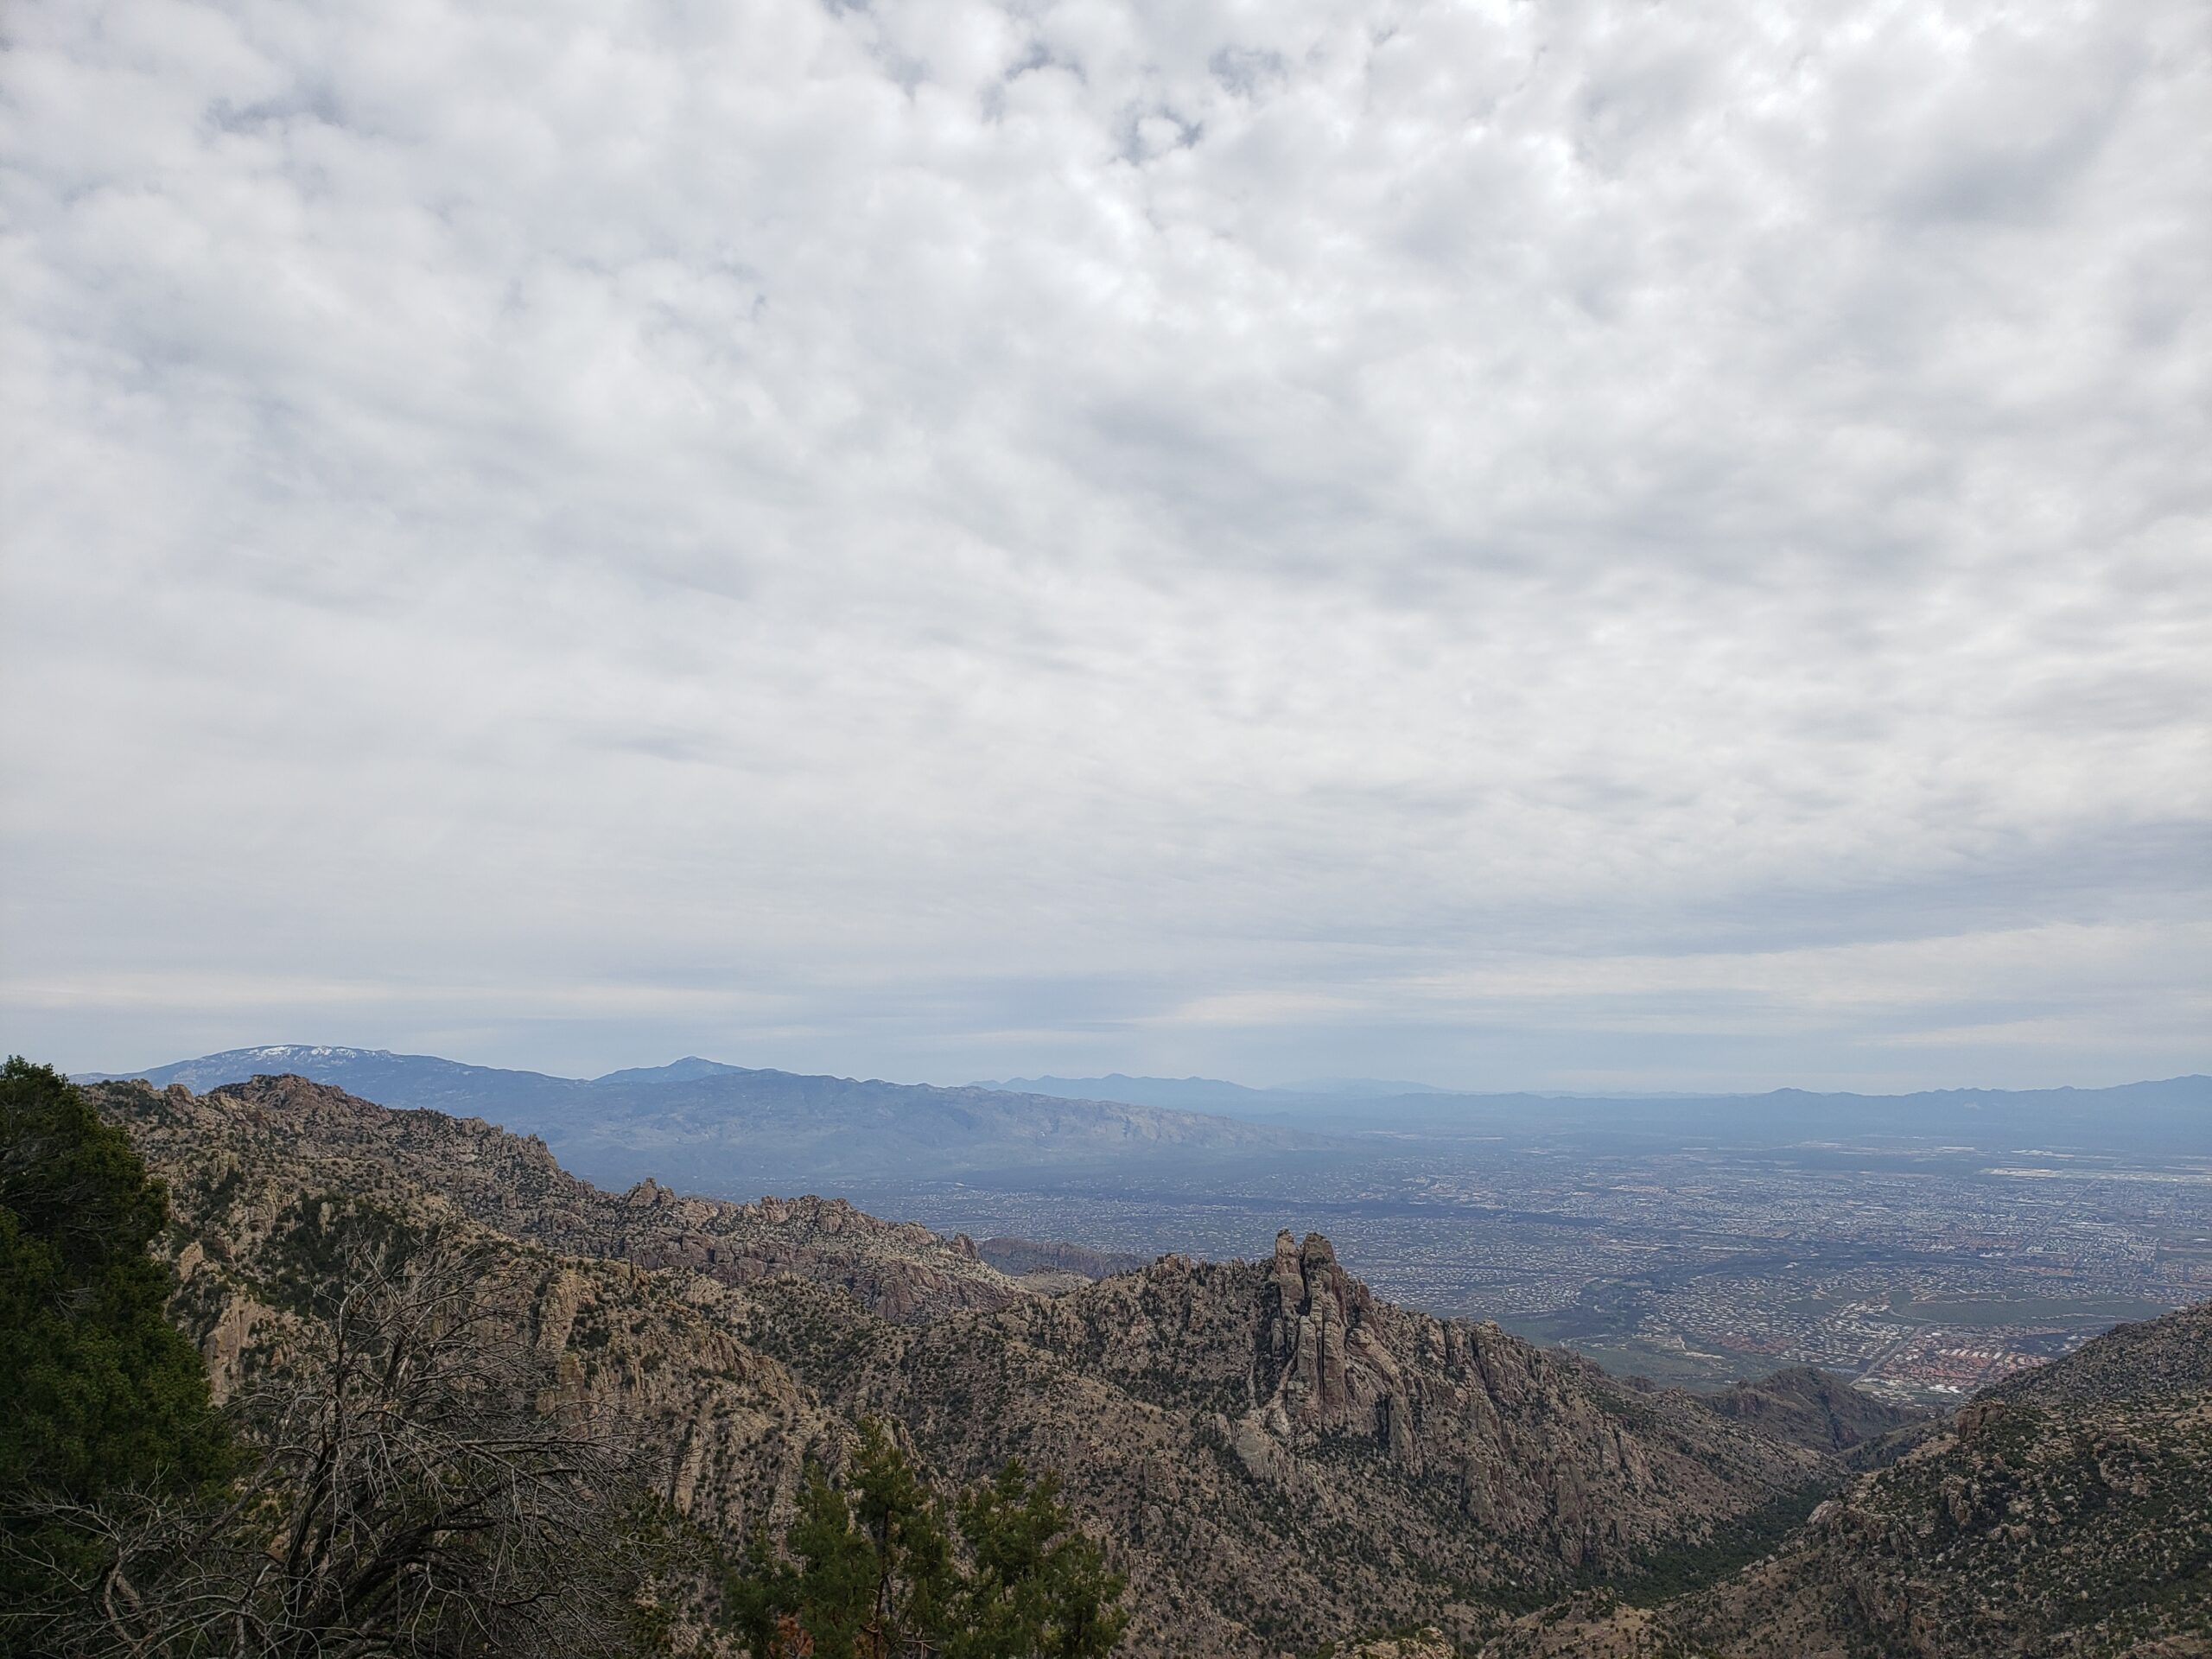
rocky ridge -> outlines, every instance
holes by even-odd
[[[1738,1382],[1725,1391],[1705,1398],[1707,1408],[1724,1416],[1754,1424],[1770,1434],[1822,1451],[1844,1452],[1913,1421],[1918,1414],[1857,1391],[1838,1378],[1810,1366],[1796,1366],[1755,1381]]]
[[[1178,1653],[1275,1651],[1418,1618],[1468,1641],[1496,1624],[1498,1606],[1613,1570],[1834,1474],[1833,1460],[1711,1413],[1689,1395],[1628,1389],[1577,1357],[1537,1348],[1484,1324],[1438,1319],[1381,1301],[1340,1266],[1325,1237],[1282,1235],[1268,1260],[1213,1263],[1167,1255],[1144,1270],[1000,1310],[897,1328],[812,1284],[763,1285],[750,1337],[842,1412],[895,1416],[936,1465],[964,1480],[1010,1455],[1061,1471],[1089,1520],[1120,1544],[1143,1597],[1138,1632],[1176,1633]]]
[[[1463,1644],[1498,1632],[1511,1607],[1615,1572],[1842,1472],[1834,1454],[1677,1393],[1620,1385],[1588,1363],[1466,1320],[1440,1320],[1378,1300],[1338,1263],[1325,1238],[1284,1234],[1259,1262],[1205,1262],[1173,1256],[1047,1298],[995,1271],[969,1246],[817,1199],[718,1205],[646,1184],[612,1195],[568,1177],[542,1144],[434,1111],[391,1111],[298,1078],[262,1078],[208,1094],[106,1084],[92,1092],[172,1186],[180,1317],[227,1389],[276,1363],[308,1315],[286,1289],[314,1235],[357,1212],[464,1230],[480,1243],[509,1327],[552,1368],[545,1407],[623,1425],[648,1451],[668,1501],[728,1547],[785,1508],[807,1458],[838,1462],[862,1413],[893,1417],[940,1481],[971,1481],[1011,1455],[1060,1472],[1083,1518],[1132,1579],[1130,1652],[1268,1656],[1422,1621]]]
[[[407,1167],[444,1167],[451,1190],[479,1198],[509,1177],[541,1182],[557,1198],[563,1188],[537,1147],[429,1113],[402,1122],[362,1103],[308,1096],[292,1079],[207,1097],[110,1084],[88,1091],[105,1113],[124,1124],[170,1193],[169,1249],[179,1281],[171,1314],[201,1348],[218,1400],[287,1370],[311,1334],[330,1241],[346,1236],[420,1239],[435,1233],[472,1253],[486,1295],[489,1337],[538,1357],[547,1373],[542,1409],[589,1420],[641,1448],[659,1494],[696,1526],[734,1547],[765,1517],[788,1516],[809,1460],[837,1462],[851,1441],[851,1429],[785,1368],[737,1336],[747,1316],[742,1290],[689,1266],[648,1268],[634,1259],[564,1253],[483,1224],[451,1195],[407,1178]]]
[[[962,1307],[1003,1307],[1026,1293],[982,1261],[965,1237],[944,1239],[917,1224],[886,1223],[841,1200],[807,1197],[738,1204],[682,1196],[649,1179],[622,1193],[606,1192],[566,1173],[540,1139],[512,1135],[486,1122],[430,1110],[393,1111],[297,1077],[278,1077],[222,1086],[200,1097],[175,1084],[159,1094],[159,1110],[136,1104],[145,1094],[129,1084],[94,1085],[107,1110],[129,1121],[142,1145],[157,1162],[200,1166],[196,1143],[214,1141],[235,1155],[282,1156],[304,1166],[339,1164],[326,1172],[332,1189],[364,1193],[410,1188],[436,1193],[469,1218],[506,1235],[567,1254],[627,1262],[642,1268],[686,1267],[730,1286],[790,1274],[836,1285],[887,1318],[910,1320]]]

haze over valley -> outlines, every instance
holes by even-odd
[[[646,1180],[723,1199],[818,1192],[947,1234],[1077,1246],[1113,1261],[1176,1252],[1220,1260],[1255,1255],[1285,1222],[1325,1228],[1382,1294],[1440,1315],[1478,1318],[1588,1354],[1615,1371],[1710,1389],[1795,1363],[1822,1366],[1878,1398],[1939,1404],[2073,1349],[2102,1330],[2212,1295],[2212,1079],[2196,1077],[2094,1090],[1966,1091],[1875,1098],[1805,1094],[1614,1099],[1467,1096],[1381,1084],[1265,1091],[1209,1079],[1046,1079],[948,1088],[793,1075],[692,1058],[584,1080],[342,1047],[276,1044],[175,1062],[140,1075],[200,1090],[274,1072],[295,1072],[391,1105],[478,1116],[543,1139],[569,1168],[607,1185]],[[1143,1103],[1172,1099],[1235,1109],[1236,1116]]]

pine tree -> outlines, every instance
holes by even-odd
[[[1112,1649],[1128,1620],[1115,1605],[1125,1585],[1122,1577],[1108,1570],[1097,1544],[1073,1527],[1071,1516],[1058,1499],[1059,1478],[1050,1471],[1032,1481],[1019,1461],[1008,1461],[992,1481],[963,1496],[958,1506],[959,1529],[975,1563],[963,1585],[958,1620],[944,1647],[949,1659],[1096,1659]]]
[[[95,1503],[111,1491],[180,1495],[219,1481],[231,1466],[228,1439],[212,1408],[201,1357],[164,1316],[174,1278],[149,1251],[167,1220],[167,1199],[121,1131],[102,1122],[74,1086],[52,1069],[13,1057],[0,1067],[0,1655],[25,1650],[27,1622],[101,1570],[84,1537],[50,1519],[54,1505]]]
[[[992,1481],[962,1496],[954,1510],[961,1547],[956,1549],[944,1511],[883,1423],[869,1419],[842,1487],[813,1468],[779,1559],[757,1532],[744,1567],[731,1576],[727,1595],[733,1622],[757,1659],[904,1659],[927,1654],[950,1659],[1096,1659],[1111,1650],[1127,1622],[1116,1605],[1126,1583],[1107,1568],[1097,1546],[1075,1529],[1052,1475],[1033,1481],[1019,1464],[1009,1462]]]

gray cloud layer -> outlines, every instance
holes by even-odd
[[[696,1046],[740,1060],[934,1077],[1100,1065],[1270,1076],[1363,1071],[1551,1086],[2101,1081],[2206,1065],[2212,681],[2212,47],[2202,5],[326,5],[28,0],[10,10],[4,97],[5,931],[0,1001],[15,1046],[114,1065],[253,1039],[363,1040],[588,1070]]]

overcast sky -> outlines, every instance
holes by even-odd
[[[0,1043],[73,1067],[130,1068],[252,1041],[348,1042],[582,1073],[696,1051],[741,1063],[942,1081],[1037,1071],[1406,1077],[1483,1088],[2092,1084],[2212,1067],[2212,10],[2185,4],[1069,4],[10,0],[0,77],[4,813]]]

